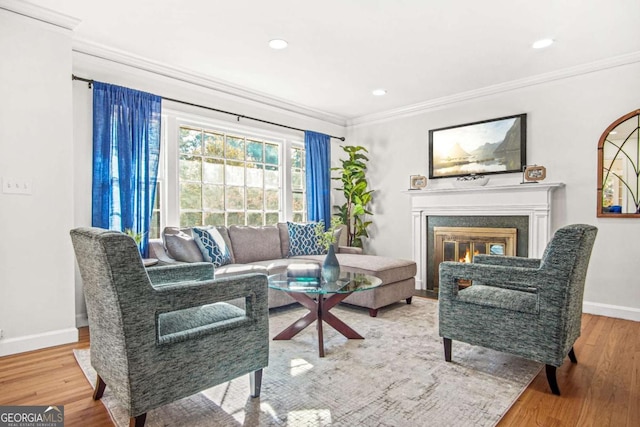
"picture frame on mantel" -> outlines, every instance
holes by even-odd
[[[532,165],[527,165],[523,167],[523,179],[522,183],[536,183],[541,181],[546,178],[546,169],[544,166]]]
[[[411,175],[410,178],[410,184],[409,189],[412,190],[421,190],[426,187],[427,183],[427,179],[425,176],[419,175]]]
[[[526,114],[520,114],[431,130],[429,130],[429,178],[433,179],[466,176],[473,174],[480,175],[511,173],[522,173],[523,168],[526,164]]]

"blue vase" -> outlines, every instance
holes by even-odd
[[[327,282],[333,282],[337,281],[340,275],[340,266],[337,258],[335,254],[334,246],[330,245],[322,267],[322,278]]]

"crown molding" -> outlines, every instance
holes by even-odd
[[[621,66],[640,62],[640,51],[627,54],[547,73],[464,92],[382,112],[358,117],[347,121],[347,127],[354,128],[364,125],[369,125],[412,116],[441,108],[448,105],[491,95],[563,79],[577,76]]]
[[[81,20],[67,15],[20,0],[0,0],[0,8],[18,14],[46,23],[68,30],[72,31],[80,24]]]
[[[117,49],[98,44],[93,42],[76,38],[73,42],[73,51],[82,54],[102,59],[148,72],[215,91],[232,97],[256,103],[260,106],[296,114],[345,127],[347,119],[341,116],[314,109],[263,93],[251,90],[220,80],[214,79],[208,76],[158,62]]]

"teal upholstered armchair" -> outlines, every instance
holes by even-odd
[[[259,396],[262,370],[268,363],[269,342],[268,334],[267,279],[264,275],[255,274],[226,279],[214,280],[213,264],[199,263],[145,269],[134,240],[122,233],[95,228],[77,228],[70,233],[83,281],[88,314],[91,340],[91,363],[98,375],[93,399],[100,399],[107,385],[122,406],[130,412],[131,425],[142,426],[150,410],[243,375],[250,373],[251,396]],[[245,310],[224,302],[244,297]]]
[[[461,341],[516,355],[545,364],[548,381],[553,394],[560,395],[556,379],[556,368],[562,365],[564,359],[568,354],[572,363],[577,363],[573,346],[580,333],[584,283],[590,256],[597,232],[594,226],[578,224],[567,226],[557,230],[545,251],[542,259],[494,256],[476,256],[471,264],[445,262],[440,264],[439,313],[439,331],[444,340],[445,360],[451,361],[452,340]],[[472,279],[472,286],[458,290],[458,279]]]

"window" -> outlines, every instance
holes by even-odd
[[[293,222],[306,222],[307,218],[306,213],[306,198],[305,155],[305,151],[301,148],[293,147],[291,150],[291,182],[293,202],[292,201]]]
[[[269,139],[255,137],[241,131],[229,132],[211,129],[207,127],[182,124],[177,126],[178,182],[177,189],[179,226],[214,225],[272,225],[285,218],[292,218],[298,222],[306,219],[304,179],[304,149],[277,138]],[[282,153],[290,151],[289,159],[284,158]],[[285,192],[292,193],[290,198]],[[286,211],[292,211],[288,216]]]
[[[162,193],[161,188],[162,182],[159,178],[156,183],[156,190],[154,202],[154,206],[152,210],[152,214],[149,233],[149,238],[160,238],[161,222],[161,208],[160,210],[161,202],[161,197]]]

